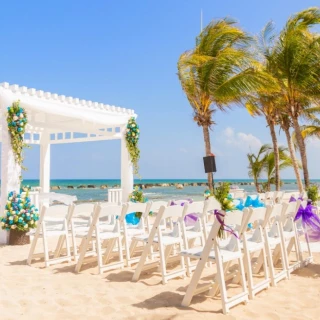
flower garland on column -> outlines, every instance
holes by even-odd
[[[26,111],[20,107],[20,100],[12,103],[11,107],[8,107],[7,119],[8,129],[11,139],[11,143],[12,149],[14,153],[16,163],[20,165],[23,170],[27,170],[23,165],[23,149],[30,146],[24,143],[24,138],[25,128],[28,122],[27,115]]]
[[[139,168],[138,163],[140,156],[140,150],[138,146],[138,144],[140,133],[139,127],[134,117],[130,118],[127,125],[126,136],[126,143],[128,151],[129,152],[132,164],[133,164],[134,174],[139,174]]]

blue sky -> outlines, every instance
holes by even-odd
[[[203,9],[203,20],[204,26],[213,19],[228,16],[235,18],[244,29],[252,33],[258,33],[271,18],[280,29],[291,14],[308,7],[317,5],[318,1],[280,0],[258,1],[251,0],[233,1],[202,0],[122,1],[101,0],[91,1],[25,1],[11,0],[2,3],[0,24],[2,49],[0,53],[1,68],[0,80],[52,92],[133,109],[139,114],[138,120],[141,128],[141,174],[143,178],[204,178],[202,158],[204,153],[202,130],[192,121],[192,111],[181,89],[176,73],[177,60],[182,52],[193,47],[195,38],[200,30],[200,10]],[[251,119],[244,109],[237,108],[227,113],[217,112],[215,116],[216,125],[212,132],[212,150],[217,156],[217,169],[216,178],[247,178],[247,166],[246,153],[257,149],[261,144],[270,142],[268,130],[263,119]],[[52,146],[51,178],[120,178],[120,145],[118,141]],[[24,178],[38,178],[39,150],[36,146],[26,152],[26,165],[29,169]],[[320,143],[312,140],[309,144],[309,165],[312,178],[319,178],[316,159],[320,156]],[[292,170],[287,170],[282,177],[289,178],[294,176]],[[280,141],[285,142],[284,134],[280,134]]]

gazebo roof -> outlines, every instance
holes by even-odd
[[[11,103],[19,99],[22,107],[25,108],[28,114],[28,124],[25,131],[30,134],[48,133],[53,139],[52,143],[59,143],[88,141],[103,140],[119,138],[119,128],[125,125],[128,121],[130,117],[137,117],[133,110],[80,99],[25,87],[5,82],[0,84],[0,96]],[[87,136],[81,138],[73,133],[83,133]],[[26,143],[37,143],[34,138]],[[62,134],[62,137],[57,136]]]

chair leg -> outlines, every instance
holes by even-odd
[[[227,302],[227,293],[225,283],[224,270],[222,262],[219,256],[219,254],[217,250],[216,251],[216,256],[217,274],[217,278],[220,290],[221,295],[222,309],[224,314],[226,314],[229,312],[229,308]]]
[[[49,253],[48,248],[47,237],[46,239],[45,235],[43,235],[43,243],[44,251],[45,263],[45,267],[49,267]]]
[[[200,259],[193,274],[189,285],[188,286],[186,293],[184,297],[181,305],[185,307],[188,307],[190,304],[195,292],[200,279],[204,268],[205,268],[206,262],[207,262],[206,259]]]
[[[119,261],[122,263],[124,263],[123,254],[122,242],[120,236],[117,240],[118,244],[119,257]],[[123,268],[123,267],[124,266],[120,267]]]
[[[162,283],[165,284],[167,283],[166,274],[167,274],[166,269],[166,265],[165,252],[164,252],[165,250],[162,244],[159,244],[160,261],[161,270],[162,278]]]
[[[65,236],[61,235],[58,240],[58,242],[55,250],[54,257],[55,258],[56,258],[60,257],[61,253],[64,243],[64,237]]]
[[[69,257],[68,262],[71,262],[72,257],[71,259],[70,243],[69,235],[68,230],[65,235],[66,249],[67,253],[67,257]],[[62,246],[64,242],[63,240],[62,244]],[[60,251],[59,254],[60,256]],[[60,250],[61,252],[61,249]]]
[[[86,252],[90,241],[89,242],[89,237],[86,237],[82,239],[79,250],[79,255],[75,269],[75,272],[78,273],[79,273],[83,264]]]
[[[31,265],[33,256],[37,242],[39,237],[38,234],[35,234],[35,235],[32,242],[29,253],[27,261],[28,266],[29,265]]]

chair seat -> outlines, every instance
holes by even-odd
[[[222,257],[223,262],[232,261],[230,260],[238,259],[243,254],[239,251],[231,251],[223,249],[220,249],[221,259]],[[191,249],[180,251],[180,255],[196,259],[200,259],[203,249],[202,247],[196,247]],[[211,260],[215,261],[215,254],[214,250],[211,250],[208,259]]]
[[[196,231],[186,231],[186,235],[188,240],[197,238],[202,236],[203,234],[202,232]]]
[[[290,239],[294,237],[295,237],[295,232],[293,231],[283,231],[283,233],[285,240]]]
[[[171,236],[167,235],[163,235],[165,236],[162,236],[162,244],[166,246],[170,245],[177,244],[181,243],[181,239],[178,237]],[[153,241],[155,243],[159,243],[158,237],[155,237]]]
[[[254,252],[260,250],[264,248],[264,243],[262,242],[251,241],[251,239],[248,239],[247,242],[247,247],[249,252]],[[242,250],[243,248],[243,243],[240,244],[241,248]]]

